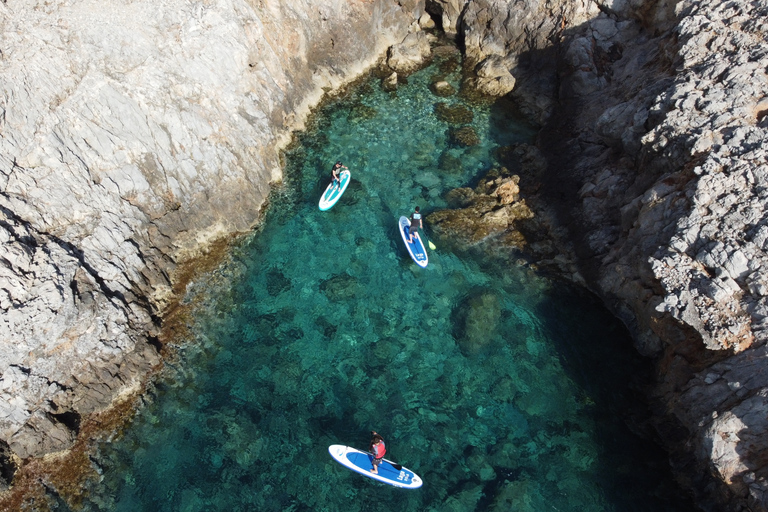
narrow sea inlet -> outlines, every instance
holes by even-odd
[[[417,205],[426,213],[445,207],[445,192],[471,183],[496,165],[499,148],[533,139],[535,131],[504,106],[469,106],[461,96],[438,97],[429,87],[439,77],[459,89],[459,57],[446,54],[389,93],[372,77],[323,107],[286,156],[286,179],[275,193],[263,226],[238,248],[220,269],[189,288],[189,301],[195,304],[193,338],[180,345],[180,357],[165,369],[133,424],[123,436],[104,446],[96,458],[104,476],[83,507],[95,511],[585,511],[691,511],[671,480],[664,454],[629,430],[624,419],[642,408],[631,389],[646,372],[622,326],[590,296],[564,284],[552,282],[510,261],[455,254],[437,246],[426,269],[419,269],[406,253],[396,224]],[[383,434],[389,458],[415,471],[425,482],[420,490],[398,490],[352,472],[331,460],[327,446],[340,443],[366,450],[371,429]],[[351,170],[352,181],[339,203],[324,213],[317,206],[336,159]]]

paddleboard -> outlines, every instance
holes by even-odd
[[[350,172],[347,170],[339,172],[340,184],[339,188],[335,188],[332,183],[328,185],[319,202],[319,208],[322,212],[328,210],[335,205],[346,189],[351,179]]]
[[[415,489],[421,487],[423,483],[420,477],[410,470],[404,467],[397,465],[402,469],[396,469],[391,461],[384,458],[378,468],[378,474],[371,473],[373,456],[366,452],[361,451],[351,447],[342,445],[331,445],[328,450],[332,457],[338,462],[344,466],[365,476],[396,487],[411,489]]]
[[[416,264],[425,269],[428,263],[428,258],[426,250],[420,237],[413,237],[413,241],[409,243],[408,241],[410,226],[410,221],[406,216],[401,216],[399,220],[399,227],[401,235],[410,255],[416,263]]]

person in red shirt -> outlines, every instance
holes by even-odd
[[[386,452],[385,444],[383,438],[376,431],[371,431],[372,437],[370,445],[370,451],[373,456],[373,459],[372,463],[373,467],[370,471],[375,474],[378,474],[378,467],[381,463]]]

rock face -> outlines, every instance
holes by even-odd
[[[587,282],[634,332],[638,350],[658,362],[658,378],[654,393],[660,412],[655,424],[672,453],[679,472],[706,510],[768,510],[768,360],[765,356],[768,337],[768,288],[764,270],[768,261],[768,168],[765,149],[768,136],[768,53],[764,44],[768,28],[768,5],[764,2],[678,2],[614,1],[589,4],[550,2],[541,4],[493,0],[467,1],[457,18],[469,56],[479,63],[490,57],[503,64],[517,80],[512,93],[531,114],[546,122],[538,146],[549,161],[538,193],[566,226]],[[713,486],[707,475],[713,475],[721,484]]]
[[[522,110],[532,118],[543,122],[552,113],[558,83],[550,78],[556,74],[558,60],[557,49],[560,41],[571,27],[576,27],[597,16],[601,11],[596,3],[583,0],[570,2],[560,1],[525,0],[504,1],[496,0],[478,0],[467,2],[460,16],[462,33],[468,64],[474,67],[475,77],[470,79],[474,87],[487,94],[500,96],[512,91]]]
[[[109,404],[116,395],[136,385],[158,360],[156,336],[161,314],[170,300],[176,266],[198,255],[211,241],[253,227],[271,184],[281,178],[278,151],[326,90],[335,89],[367,68],[393,44],[401,42],[424,11],[422,1],[282,1],[152,2],[38,2],[22,0],[1,5],[0,22],[3,39],[0,67],[0,419],[0,447],[23,459],[69,447],[82,417]]]

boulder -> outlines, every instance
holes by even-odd
[[[430,54],[430,45],[428,37],[426,33],[421,31],[408,34],[402,42],[390,47],[387,54],[387,65],[396,72],[402,75],[407,75],[419,69],[425,65],[426,61]]]
[[[510,72],[508,66],[503,58],[499,56],[494,55],[488,57],[481,62],[475,69],[476,76],[474,85],[477,90],[482,93],[491,96],[503,96],[510,92],[514,89],[516,81],[514,77]]]

